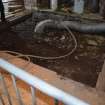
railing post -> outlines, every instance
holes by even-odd
[[[22,101],[22,98],[21,98],[19,90],[16,84],[15,76],[11,75],[11,76],[13,83],[14,88],[16,93],[16,95],[18,99],[18,101],[20,105],[24,105]]]
[[[4,101],[1,94],[0,95],[0,105],[5,105]]]
[[[9,105],[13,105],[12,104],[11,98],[9,93],[5,82],[4,78],[0,73],[0,79],[2,83],[2,86],[4,93],[7,97],[9,104]]]
[[[35,90],[32,86],[31,88],[32,100],[32,105],[36,105],[37,101],[36,103],[35,91]]]

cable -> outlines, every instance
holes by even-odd
[[[71,49],[73,50],[68,53],[64,55],[55,57],[46,57],[33,55],[27,54],[23,54],[18,52],[10,51],[0,51],[1,52],[11,53],[14,54],[19,55],[14,58],[19,57],[26,57],[30,63],[30,59],[28,57],[36,58],[41,59],[50,60],[54,60],[64,58],[71,55],[76,49],[77,47],[77,41],[73,33],[72,32],[66,25],[62,24],[61,25],[65,26],[64,27],[69,33],[72,37],[74,41],[75,45],[73,49]],[[60,23],[61,23],[61,22],[60,21]]]
[[[0,52],[1,53],[9,53],[17,55],[16,56],[5,59],[8,61],[18,58],[22,58],[22,57],[26,58],[27,62],[28,63],[24,65],[24,70],[27,66],[28,65],[29,65],[31,61],[29,57],[24,55],[25,54],[22,54],[18,52],[17,52],[7,50],[1,51]]]

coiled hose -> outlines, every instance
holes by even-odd
[[[18,52],[10,51],[0,51],[0,52],[9,53],[16,54],[17,56],[15,57],[26,57],[28,60],[29,61],[31,60],[29,59],[30,57],[33,58],[43,59],[48,60],[54,60],[64,58],[71,55],[76,49],[77,47],[77,41],[74,34],[72,32],[68,27],[60,22],[59,22],[69,33],[71,35],[70,39],[72,37],[73,40],[75,44],[73,49],[66,54],[61,56],[53,57],[46,57],[33,55],[27,54],[23,54]]]

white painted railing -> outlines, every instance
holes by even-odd
[[[23,105],[22,99],[21,98],[20,93],[18,89],[15,81],[15,77],[16,77],[25,82],[29,85],[30,85],[32,94],[32,102],[33,104],[31,105],[36,105],[35,96],[35,89],[37,89],[41,91],[41,92],[46,94],[54,98],[55,102],[55,105],[58,105],[60,100],[62,102],[66,105],[90,105],[81,100],[67,93],[66,93],[63,91],[55,87],[40,79],[35,76],[32,75],[26,72],[26,71],[19,68],[2,59],[0,59],[0,68],[1,68],[6,71],[10,73],[11,77],[12,77],[13,85],[15,88],[16,93],[18,100],[19,104],[22,105]],[[2,82],[2,84],[4,88],[4,90],[8,98],[9,104],[9,105],[13,105],[11,100],[10,97],[8,90],[6,87],[6,85],[5,80],[4,80],[2,75],[0,75],[0,79]],[[4,102],[0,94],[0,99],[1,105],[4,105]]]

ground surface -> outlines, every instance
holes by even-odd
[[[75,52],[71,55],[63,59],[55,60],[48,60],[36,59],[32,59],[33,62],[40,65],[55,71],[59,74],[61,74],[63,80],[63,76],[68,77],[72,79],[86,84],[91,86],[95,86],[99,72],[100,72],[105,58],[105,37],[104,37],[100,35],[86,35],[73,32],[75,33],[78,44],[78,46]],[[36,37],[33,31],[34,29],[35,24],[30,19],[26,21],[26,22],[16,26],[6,31],[7,32],[0,33],[0,49],[3,50],[8,50],[17,51],[25,54],[29,54],[45,56],[56,56],[63,55],[69,51],[68,44],[69,40],[68,39],[64,40],[64,34],[67,35],[67,33],[66,32],[62,33],[54,33],[56,34],[56,38],[51,32],[51,37],[50,34],[47,36],[45,35]],[[62,34],[60,36],[59,35],[59,34]]]

